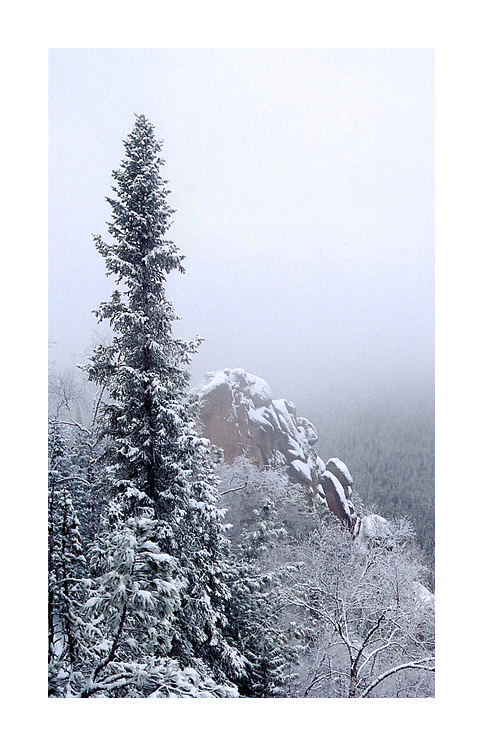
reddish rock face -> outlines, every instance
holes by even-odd
[[[255,407],[248,406],[247,390],[243,391],[239,385],[244,383],[242,375],[230,376],[225,375],[218,380],[210,381],[212,385],[196,390],[200,397],[200,416],[203,427],[203,435],[223,450],[225,462],[232,463],[237,456],[245,455],[260,467],[267,465],[271,461],[275,447],[274,428],[267,422],[265,427],[262,423],[249,421],[249,411]]]
[[[290,480],[304,486],[310,503],[325,501],[330,509],[345,525],[351,526],[355,517],[355,511],[350,498],[352,478],[346,466],[338,459],[330,459],[326,466],[313,447],[318,439],[316,428],[304,417],[297,418],[296,408],[292,403],[282,399],[272,400],[270,390],[265,381],[240,369],[227,369],[206,375],[193,391],[200,399],[200,416],[204,436],[224,451],[224,460],[231,464],[237,456],[244,455],[261,468],[267,465],[286,466]]]
[[[223,449],[225,460],[230,463],[250,445],[247,441],[247,434],[243,432],[244,428],[240,428],[237,410],[234,404],[231,388],[227,382],[222,382],[210,391],[207,395],[202,398],[200,414],[203,425],[203,434],[215,445]],[[250,453],[250,457],[259,462],[254,453]]]
[[[267,382],[240,369],[226,369],[206,375],[192,391],[198,396],[200,405],[200,418],[204,437],[223,450],[225,462],[231,463],[239,456],[244,455],[260,468],[269,465],[286,467],[290,480],[303,486],[309,503],[314,506],[326,505],[329,509],[351,533],[354,542],[362,551],[373,543],[386,539],[390,531],[388,522],[379,515],[358,516],[351,499],[353,479],[347,467],[340,459],[330,457],[325,464],[313,447],[318,438],[315,427],[306,418],[298,417],[295,406],[284,399],[272,400]],[[420,586],[427,595],[429,591]]]
[[[321,481],[329,508],[339,519],[343,523],[351,529],[355,518],[355,512],[351,501],[347,499],[342,485],[338,479],[331,472],[327,471],[322,475]]]

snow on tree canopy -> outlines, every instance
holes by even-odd
[[[166,202],[169,191],[159,173],[161,145],[145,116],[136,116],[135,127],[124,143],[125,157],[114,176],[109,245],[98,235],[94,241],[117,285],[109,301],[101,304],[97,317],[111,325],[112,343],[98,345],[85,369],[100,388],[92,430],[82,427],[75,437],[63,430],[72,423],[53,421],[49,433],[49,696],[84,698],[124,697],[189,698],[306,696],[321,682],[328,682],[328,696],[340,696],[341,678],[349,697],[366,696],[394,673],[434,660],[431,648],[421,653],[425,627],[432,596],[420,582],[422,568],[407,562],[399,550],[410,535],[376,515],[357,517],[350,498],[352,477],[340,459],[330,459],[327,468],[312,446],[318,441],[315,427],[286,399],[273,400],[267,382],[239,368],[210,373],[197,388],[199,401],[187,394],[187,365],[200,340],[187,342],[174,338],[171,327],[176,315],[164,292],[167,274],[175,269],[183,271],[177,247],[166,236],[173,212]],[[215,421],[226,453],[251,453],[226,475],[227,490],[215,474],[209,438],[198,435],[198,403],[205,426]],[[411,641],[417,646],[416,659],[373,674],[376,657],[397,654],[406,658]],[[231,543],[219,497],[243,501]],[[316,519],[319,506],[328,506],[346,528]],[[376,549],[371,560],[383,560],[379,566],[362,568],[367,546]],[[404,629],[413,615],[417,620],[417,638]],[[289,485],[287,475],[307,487],[303,490]],[[364,549],[355,552],[350,534]],[[390,541],[374,541],[390,534]]]
[[[240,654],[224,636],[224,612],[229,591],[225,581],[223,513],[216,505],[216,479],[207,443],[196,432],[195,412],[186,392],[189,376],[186,369],[201,340],[185,341],[173,337],[172,324],[177,315],[166,296],[166,277],[172,270],[184,271],[178,247],[167,237],[173,211],[167,203],[168,184],[160,175],[162,143],[155,138],[154,128],[144,116],[136,116],[135,127],[124,142],[125,157],[114,173],[113,197],[107,199],[113,211],[108,227],[111,244],[96,236],[96,247],[105,260],[107,273],[115,276],[117,287],[108,301],[101,304],[96,316],[108,322],[113,332],[112,344],[97,346],[88,365],[89,378],[105,389],[107,401],[100,406],[98,421],[99,440],[105,438],[104,462],[109,479],[105,489],[116,525],[109,525],[99,539],[100,572],[96,582],[106,628],[104,634],[111,640],[112,652],[96,670],[108,676],[113,665],[127,664],[123,635],[137,636],[139,656],[151,656],[154,650],[163,652],[225,679],[239,665],[244,668]],[[105,558],[114,556],[112,572]]]

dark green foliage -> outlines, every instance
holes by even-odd
[[[425,553],[427,562],[433,567],[434,560],[434,399],[431,390],[426,392],[415,389],[381,393],[377,398],[366,401],[361,397],[355,397],[347,404],[333,402],[319,405],[319,413],[312,417],[322,435],[317,448],[324,459],[336,454],[348,465],[355,479],[354,488],[363,500],[366,510],[376,512],[389,519],[407,516],[414,526],[417,538]]]
[[[76,689],[78,696],[145,696],[161,686],[160,673],[166,671],[162,659],[166,655],[182,667],[193,666],[204,681],[213,676],[223,683],[244,667],[240,657],[224,638],[225,609],[229,594],[224,577],[225,547],[208,442],[196,435],[193,405],[187,400],[187,365],[199,341],[183,342],[172,335],[174,311],[165,294],[165,280],[171,270],[183,271],[178,249],[166,236],[172,212],[166,201],[169,191],[159,173],[161,144],[155,139],[153,127],[144,116],[137,116],[134,128],[124,143],[126,156],[114,174],[114,197],[109,200],[113,216],[107,227],[113,241],[112,245],[95,236],[96,246],[119,287],[97,313],[99,320],[108,322],[113,334],[111,343],[98,345],[86,369],[90,379],[105,393],[94,423],[101,456],[94,462],[100,473],[83,509],[89,528],[83,529],[90,543],[91,592],[86,607],[89,617],[86,627],[94,662],[85,673],[84,684]],[[101,496],[98,515],[92,501]]]
[[[92,432],[73,420],[73,380],[58,379],[49,438],[49,693],[56,697],[259,697],[298,696],[304,660],[308,671],[303,693],[325,692],[324,696],[364,696],[376,689],[384,691],[384,682],[359,676],[363,664],[348,678],[356,682],[353,688],[338,683],[323,653],[337,633],[334,663],[343,663],[341,645],[352,664],[353,648],[365,649],[363,634],[379,610],[378,589],[384,589],[386,635],[390,644],[404,622],[411,635],[425,632],[424,644],[431,653],[431,614],[423,618],[428,630],[414,627],[412,595],[421,577],[419,567],[407,553],[378,545],[373,558],[355,547],[335,519],[328,525],[307,507],[302,489],[290,485],[282,469],[257,469],[244,458],[214,474],[214,455],[210,444],[196,430],[197,402],[187,397],[188,364],[200,341],[184,342],[173,337],[175,313],[165,294],[165,281],[171,270],[183,271],[179,250],[167,237],[173,210],[167,205],[168,187],[159,172],[161,147],[147,118],[138,115],[133,130],[124,143],[126,155],[115,175],[109,245],[98,235],[95,243],[117,285],[109,301],[100,305],[98,319],[109,323],[113,341],[98,346],[85,370],[101,392],[94,409]],[[324,432],[334,432],[334,451],[350,464],[365,502],[387,516],[410,511],[411,500],[417,504],[421,520],[415,521],[425,546],[431,534],[430,499],[423,512],[425,490],[431,490],[431,444],[414,451],[412,424],[385,432],[364,422],[336,443],[341,431],[327,422]],[[405,696],[417,696],[419,684],[401,680]],[[380,662],[397,665],[399,649]],[[339,634],[343,624],[349,625],[350,642]],[[400,604],[404,595],[404,618],[394,616]],[[410,649],[407,636],[402,635],[402,650]],[[323,655],[312,667],[314,651]],[[226,511],[231,527],[223,526]]]
[[[235,643],[247,661],[246,675],[238,682],[242,696],[263,698],[290,696],[292,681],[292,668],[297,659],[298,644],[281,601],[281,589],[286,571],[288,534],[285,524],[297,513],[297,519],[292,521],[292,527],[300,521],[299,528],[304,525],[303,496],[297,488],[291,489],[286,476],[269,469],[260,471],[246,459],[240,457],[234,464],[222,467],[222,484],[228,489],[228,485],[240,485],[240,489],[226,496],[227,518],[231,523],[232,562],[231,597],[229,607],[229,630]]]
[[[79,665],[85,654],[82,633],[83,621],[82,617],[83,605],[86,599],[87,566],[83,551],[79,514],[82,508],[87,483],[83,478],[76,459],[76,441],[69,428],[54,421],[49,426],[49,490],[48,561],[49,583],[48,614],[49,646],[49,693],[61,697],[71,683],[72,672]]]

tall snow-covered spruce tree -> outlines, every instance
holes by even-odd
[[[79,696],[237,696],[232,682],[243,676],[244,660],[224,636],[225,612],[229,595],[224,569],[226,545],[210,453],[210,444],[196,434],[194,411],[186,393],[189,377],[186,367],[200,340],[182,341],[173,336],[172,323],[177,317],[165,293],[165,279],[172,270],[184,271],[177,246],[166,237],[173,211],[167,204],[168,188],[160,173],[162,143],[155,138],[154,129],[144,116],[136,116],[134,128],[125,141],[125,157],[114,174],[114,197],[108,199],[113,216],[107,227],[113,242],[108,244],[99,236],[95,236],[96,247],[105,260],[108,275],[113,275],[117,285],[109,301],[101,304],[96,316],[109,322],[113,335],[111,344],[97,346],[88,365],[89,378],[106,390],[106,400],[100,408],[97,426],[104,443],[103,461],[108,479],[108,498],[104,525],[92,553],[96,575],[88,606],[97,639],[97,658]]]

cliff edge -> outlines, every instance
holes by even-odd
[[[192,391],[198,396],[200,405],[200,416],[204,437],[223,450],[225,462],[232,463],[237,456],[244,455],[260,468],[285,466],[290,480],[304,486],[310,504],[324,503],[351,531],[355,526],[357,517],[351,498],[353,479],[347,466],[338,458],[331,458],[324,462],[313,446],[318,442],[317,430],[307,418],[297,416],[296,405],[284,399],[272,399],[271,391],[266,381],[240,368],[208,372]]]

